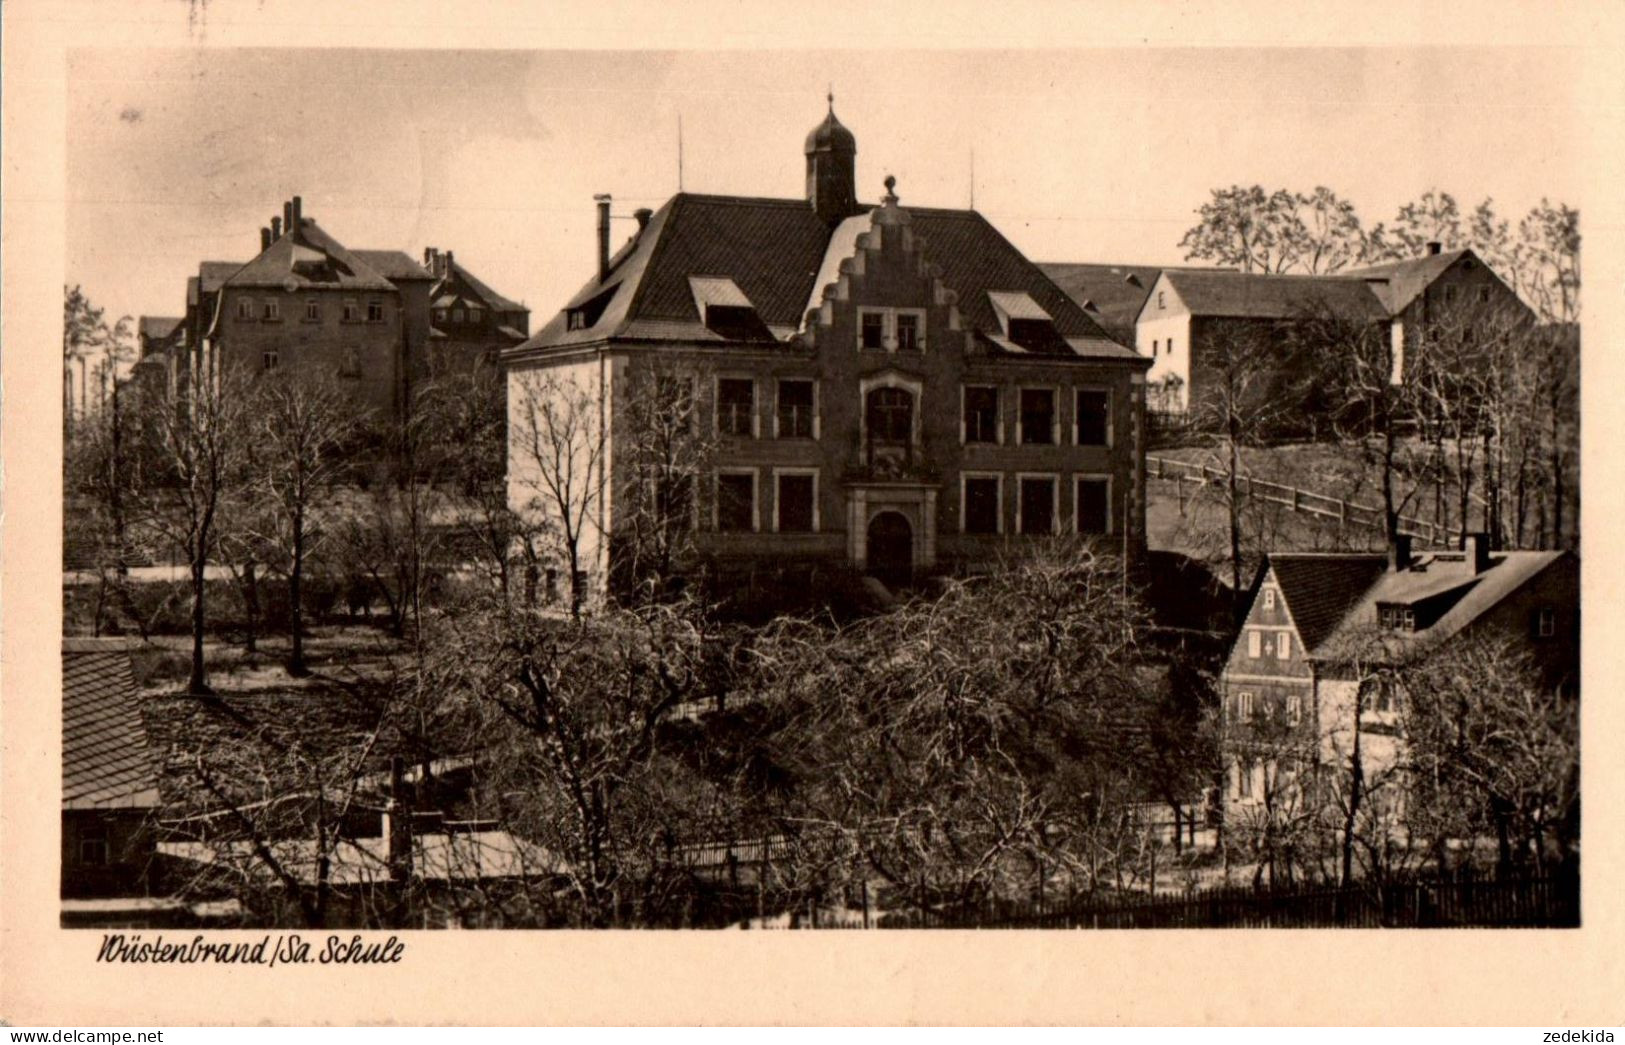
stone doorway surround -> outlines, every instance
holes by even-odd
[[[847,490],[848,561],[859,570],[868,571],[868,527],[878,515],[890,511],[899,513],[909,522],[912,532],[912,572],[917,577],[936,566],[936,532],[938,489],[935,485],[912,482],[872,482],[849,485]]]

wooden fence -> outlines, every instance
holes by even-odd
[[[971,910],[913,912],[882,921],[882,928],[1128,929],[1133,928],[1270,928],[1333,927],[1374,928],[1499,927],[1577,927],[1579,923],[1579,886],[1577,876],[1498,880],[1419,880],[1359,885],[1345,889],[1320,885],[1260,891],[1245,886],[1207,890],[1176,899],[1083,901],[1043,908],[1036,904],[1002,903]]]
[[[1385,513],[1383,507],[1363,505],[1296,487],[1237,475],[1238,492],[1250,498],[1289,507],[1292,511],[1335,520],[1341,525],[1386,529]],[[1226,471],[1212,466],[1147,455],[1146,463],[1148,478],[1201,485],[1226,482]],[[1426,519],[1401,515],[1399,521],[1400,531],[1435,546],[1444,546],[1452,541],[1454,531]]]

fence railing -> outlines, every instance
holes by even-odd
[[[1413,880],[1339,888],[1318,885],[1261,891],[1244,886],[1208,890],[1175,899],[1084,901],[1052,906],[1004,902],[971,909],[914,912],[882,922],[888,928],[1234,928],[1360,927],[1370,928],[1487,927],[1575,927],[1579,925],[1579,884],[1576,875],[1500,880]]]
[[[1238,474],[1237,485],[1240,494],[1260,501],[1282,505],[1296,512],[1336,520],[1340,525],[1386,529],[1385,513],[1383,507],[1364,505],[1289,485]],[[1152,479],[1205,484],[1226,481],[1227,473],[1222,469],[1204,464],[1148,455],[1146,459],[1147,475]],[[1399,530],[1436,546],[1450,542],[1454,530],[1419,517],[1400,515]]]

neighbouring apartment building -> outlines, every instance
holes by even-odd
[[[293,370],[331,375],[358,406],[381,422],[398,422],[413,390],[436,375],[473,366],[525,338],[529,311],[483,284],[448,252],[425,250],[426,267],[399,250],[349,250],[303,211],[302,199],[295,195],[260,233],[259,253],[247,262],[204,261],[188,281],[186,313],[166,338],[149,343],[143,331],[143,360],[154,373],[161,367],[172,386],[202,373],[217,377],[228,369],[249,374]]]
[[[1425,256],[1322,276],[1257,274],[1220,269],[1164,269],[1156,276],[1135,317],[1135,344],[1140,354],[1151,360],[1148,395],[1153,409],[1174,413],[1187,412],[1214,380],[1213,346],[1230,332],[1243,328],[1277,328],[1326,309],[1348,322],[1380,328],[1391,350],[1392,381],[1400,383],[1427,336],[1470,340],[1476,324],[1504,323],[1533,315],[1510,288],[1470,250],[1443,251],[1433,242]]]
[[[1487,536],[1469,535],[1462,551],[1412,551],[1409,537],[1402,537],[1388,554],[1307,553],[1270,555],[1261,567],[1246,617],[1220,677],[1225,744],[1224,802],[1228,818],[1245,817],[1263,805],[1267,788],[1277,797],[1291,792],[1290,778],[1311,766],[1348,769],[1358,706],[1362,766],[1368,778],[1396,764],[1403,751],[1403,714],[1396,695],[1372,681],[1372,668],[1421,652],[1485,638],[1506,639],[1528,653],[1546,685],[1577,692],[1579,673],[1579,562],[1573,553],[1550,551],[1490,551]],[[1365,663],[1354,668],[1354,650]]]
[[[606,438],[593,504],[584,567],[606,576],[623,527],[639,378],[657,372],[692,389],[693,423],[715,442],[693,497],[694,546],[718,570],[839,562],[896,584],[937,572],[973,570],[1027,537],[1062,533],[1091,535],[1114,548],[1143,549],[1143,375],[1149,363],[1118,342],[976,211],[904,206],[890,177],[879,206],[861,203],[854,182],[855,138],[834,116],[830,114],[805,140],[806,198],[778,199],[679,193],[656,211],[639,211],[637,232],[616,254],[609,253],[609,199],[600,198],[600,270],[533,338],[505,353],[511,433],[523,426],[527,386],[563,380],[593,404]],[[514,449],[509,462],[510,495],[518,508],[537,496],[536,463]]]

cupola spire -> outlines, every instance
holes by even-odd
[[[858,211],[855,188],[855,136],[842,125],[833,112],[833,87],[827,92],[828,112],[825,119],[808,135],[805,145],[807,180],[807,199],[815,211],[830,227]]]

